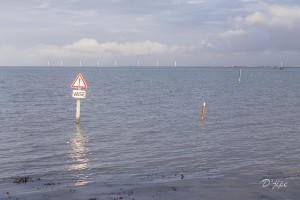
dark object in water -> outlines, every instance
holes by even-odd
[[[28,177],[18,177],[20,178],[15,178],[14,183],[21,184],[22,183],[26,183],[31,179]]]
[[[46,183],[43,185],[48,185],[48,186],[52,185],[56,185],[56,183],[51,181],[52,182]]]
[[[184,179],[184,175],[182,173],[181,175],[181,179]]]

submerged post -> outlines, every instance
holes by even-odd
[[[86,98],[86,92],[85,90],[81,90],[79,89],[83,89],[87,88],[87,85],[83,78],[84,77],[80,74],[78,74],[78,75],[74,81],[71,87],[73,88],[77,88],[77,90],[73,90],[73,95],[72,93],[73,98],[76,98],[76,124],[79,124],[80,122],[80,99],[82,99]]]
[[[203,123],[204,122],[205,110],[205,100],[202,105],[202,109],[201,122]]]
[[[240,84],[241,78],[241,67],[239,70],[239,74],[238,81]]]

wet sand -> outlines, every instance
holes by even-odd
[[[256,175],[247,175],[243,176],[233,175],[221,177],[193,178],[186,176],[178,176],[178,180],[165,180],[161,179],[161,182],[130,183],[117,183],[107,184],[100,181],[81,186],[63,185],[54,181],[45,183],[42,179],[29,181],[27,183],[19,184],[13,182],[13,180],[6,185],[5,190],[1,184],[1,199],[35,200],[44,199],[55,199],[96,200],[103,199],[116,200],[120,199],[127,200],[136,200],[140,199],[145,200],[183,200],[181,199],[197,200],[201,199],[210,200],[220,199],[225,200],[235,200],[239,199],[248,200],[299,200],[300,194],[300,184],[299,169],[295,169],[285,170],[281,172],[271,173],[267,173]],[[270,180],[269,184],[261,180]],[[280,185],[279,182],[286,183]],[[277,185],[274,183],[278,180]]]

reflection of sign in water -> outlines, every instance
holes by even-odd
[[[76,127],[76,133],[73,138],[72,138],[70,143],[73,151],[70,155],[70,156],[73,160],[71,167],[70,165],[70,170],[75,172],[74,173],[75,178],[76,176],[76,181],[75,186],[78,186],[85,185],[89,182],[90,178],[88,173],[86,173],[86,169],[90,168],[89,160],[86,155],[87,154],[87,150],[85,147],[85,143],[87,140],[81,133],[80,127],[78,124]]]

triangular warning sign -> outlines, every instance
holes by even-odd
[[[78,75],[71,86],[73,88],[77,88],[81,89],[88,88],[88,87],[85,81],[84,80],[83,76],[80,74],[78,74]]]

